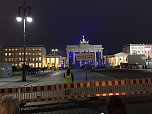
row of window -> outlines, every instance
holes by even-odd
[[[9,62],[7,61],[12,62],[15,61],[13,62],[18,61],[23,61],[23,58],[5,58],[5,62]],[[26,61],[41,61],[42,60],[41,57],[38,57],[34,58],[26,58]]]
[[[20,52],[18,53],[5,53],[5,57],[6,56],[19,55],[23,55],[25,54]],[[36,53],[32,52],[34,53],[26,53],[26,55],[38,55],[36,56],[41,55],[43,54],[39,52],[40,53]]]
[[[34,67],[42,67],[42,64],[40,63],[29,63],[29,66]],[[12,66],[18,66],[22,67],[22,64],[12,64]]]
[[[132,49],[140,49],[151,48],[152,50],[152,46],[147,47],[143,46],[143,47],[138,46],[140,47],[134,46],[136,47],[132,47]]]
[[[152,52],[152,50],[146,51],[142,51],[132,50],[132,54],[151,54]]]
[[[7,49],[6,47],[5,51],[13,51],[24,50],[24,48],[9,48]],[[33,51],[37,50],[41,51],[43,49],[39,48],[26,48],[26,50],[33,50]]]

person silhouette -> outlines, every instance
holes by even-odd
[[[124,101],[122,100],[123,99],[118,96],[110,96],[107,101],[106,106],[108,114],[127,114],[127,113]]]
[[[64,82],[65,84],[72,83],[73,83],[74,79],[73,75],[70,70],[69,68],[66,73],[64,75]]]
[[[0,102],[0,114],[20,114],[20,111],[19,100],[16,98],[10,96],[8,97],[4,97]]]

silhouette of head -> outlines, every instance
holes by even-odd
[[[107,102],[107,108],[108,114],[127,114],[125,105],[122,99],[118,96],[110,96]]]
[[[0,114],[19,114],[20,112],[19,102],[17,98],[14,98],[10,96],[11,97],[6,97],[1,100],[0,103]]]
[[[70,74],[71,72],[69,68],[67,71],[67,74]]]

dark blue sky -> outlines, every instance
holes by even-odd
[[[82,39],[82,35],[85,35],[86,39],[90,41],[90,44],[102,44],[107,54],[116,53],[122,50],[122,46],[132,43],[144,43],[148,44],[152,43],[152,0],[25,0],[28,6],[31,6],[32,10],[31,9],[31,14],[33,18],[33,22],[27,25],[27,34],[26,43],[30,45],[44,45],[47,49],[47,53],[53,48],[58,48],[63,54],[65,51],[66,45],[74,44],[78,45],[80,40]],[[23,28],[23,24],[16,22],[15,18],[18,12],[17,7],[23,5],[23,0],[1,0],[0,7],[0,45],[23,45],[23,36],[22,32]]]

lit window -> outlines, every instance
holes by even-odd
[[[5,58],[5,61],[7,61],[7,58]]]
[[[21,55],[21,53],[18,54]]]
[[[38,49],[41,50],[41,48]]]
[[[8,50],[11,51],[11,49]]]
[[[4,50],[7,51],[7,49]]]
[[[41,57],[39,57],[39,61],[41,61]]]
[[[38,57],[36,57],[36,61],[38,61]]]
[[[16,48],[15,50],[17,51],[19,49]]]
[[[39,63],[39,67],[42,67],[41,63]]]
[[[38,63],[36,63],[36,67],[38,67]]]
[[[19,58],[19,61],[21,61],[21,58]]]
[[[35,50],[34,47],[33,50]]]
[[[9,56],[11,56],[11,53],[9,53]]]
[[[5,56],[7,56],[7,53],[5,53]]]
[[[35,59],[36,58],[33,58],[33,62]]]
[[[11,50],[14,51],[14,49]]]
[[[9,61],[11,61],[11,58],[9,58]]]
[[[28,53],[25,54],[28,55]]]
[[[31,53],[28,54],[31,55]]]

